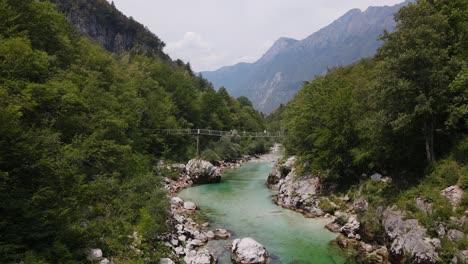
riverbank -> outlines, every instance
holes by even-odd
[[[265,179],[272,168],[275,160],[279,157],[277,152],[252,160],[233,170],[226,170],[223,175],[221,183],[206,185],[197,185],[183,190],[177,195],[183,199],[195,202],[210,222],[210,229],[224,228],[232,232],[232,236],[226,240],[209,240],[205,248],[219,257],[218,263],[231,263],[231,251],[225,247],[237,238],[250,237],[263,244],[270,254],[270,263],[310,263],[312,259],[317,263],[323,264],[344,263],[344,259],[337,248],[330,246],[330,241],[335,239],[336,235],[323,228],[328,223],[330,219],[316,219],[304,218],[301,214],[281,208],[271,202],[271,196],[276,193],[265,188]]]
[[[298,166],[296,157],[290,157],[290,159],[278,161],[268,177],[267,184],[269,188],[278,190],[278,195],[274,196],[273,200],[276,204],[303,214],[308,217],[326,217],[333,221],[325,226],[328,230],[339,234],[336,244],[346,252],[355,257],[358,262],[369,263],[401,263],[405,259],[410,260],[414,263],[464,263],[468,260],[467,237],[462,230],[466,230],[468,222],[468,211],[460,205],[464,194],[463,189],[454,185],[440,191],[436,186],[429,190],[434,193],[434,201],[421,198],[422,194],[418,194],[414,200],[399,201],[396,197],[401,194],[395,190],[390,177],[385,177],[380,174],[375,173],[343,194],[334,194],[322,189],[320,177],[297,172],[298,168],[307,166]],[[446,251],[443,244],[463,249],[457,252]],[[413,204],[412,210],[403,210],[401,204]],[[431,229],[427,227],[435,224],[427,221],[436,221],[435,228]]]
[[[216,255],[204,247],[210,240],[224,240],[232,236],[230,232],[222,228],[218,228],[210,230],[210,223],[206,221],[201,221],[202,216],[196,204],[190,201],[185,201],[175,195],[181,191],[192,186],[197,183],[216,183],[221,181],[221,173],[229,169],[239,168],[243,164],[247,162],[260,162],[268,160],[274,161],[274,154],[269,153],[259,156],[244,156],[240,159],[233,162],[220,161],[216,166],[208,162],[200,160],[192,160],[185,164],[175,164],[164,166],[165,170],[177,173],[177,177],[173,178],[165,177],[163,180],[166,188],[171,196],[171,224],[173,231],[161,238],[172,251],[175,257],[183,259],[187,264],[208,264],[217,263],[217,259]],[[173,263],[171,259],[164,259],[160,262],[167,264]],[[275,148],[271,150],[274,152]]]

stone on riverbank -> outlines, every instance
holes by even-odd
[[[251,264],[262,264],[267,263],[268,259],[268,254],[264,246],[259,243],[252,238],[246,237],[248,238],[236,239],[233,241],[231,251],[233,255],[231,257],[234,263]]]
[[[221,178],[219,169],[209,162],[204,160],[196,159],[191,159],[187,164],[185,168],[186,171],[191,180],[196,184],[211,183],[215,183],[220,182]]]
[[[198,251],[191,250],[184,259],[187,264],[213,264],[217,263],[216,257],[212,255],[209,251],[205,249],[202,249]]]
[[[390,254],[391,260],[397,263],[405,257],[409,257],[412,261],[412,263],[438,263],[439,254],[435,251],[440,247],[440,240],[435,238],[432,239],[427,236],[427,229],[419,225],[418,221],[414,219],[403,220],[404,216],[402,212],[396,209],[396,206],[385,210],[383,214],[383,223],[385,231],[388,237],[392,242],[390,250]]]

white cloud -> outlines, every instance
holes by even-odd
[[[168,43],[166,47],[168,51],[175,51],[189,49],[208,49],[212,46],[211,45],[208,41],[205,40],[201,34],[194,32],[186,32],[180,40],[174,42]]]
[[[253,61],[257,59],[280,37],[288,37],[298,39],[302,39],[323,27],[329,24],[352,8],[359,8],[364,10],[369,6],[391,5],[402,2],[403,0],[271,0],[137,0],[113,0],[117,8],[128,16],[132,16],[138,21],[145,25],[168,45],[165,50],[173,59],[179,58],[192,64],[192,68],[196,71],[212,70],[244,60]]]
[[[215,49],[213,44],[209,41],[205,39],[202,35],[196,32],[185,32],[181,38],[175,41],[168,43],[165,51],[169,53],[174,59],[178,58],[191,63],[193,69],[216,69],[218,65],[222,64],[226,59],[230,55],[226,52],[222,52],[217,49]]]

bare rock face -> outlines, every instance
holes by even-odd
[[[432,203],[424,198],[419,197],[415,199],[416,205],[421,211],[422,211],[427,214],[430,213],[428,214],[432,213]]]
[[[294,156],[288,158],[284,163],[280,161],[282,160],[277,161],[275,165],[269,175],[267,181],[267,186],[271,189],[278,189],[278,185],[281,179],[282,179],[287,176],[288,172],[289,174],[293,168],[294,164],[297,160],[298,159]]]
[[[451,186],[441,191],[441,195],[447,198],[455,209],[457,207],[460,205],[463,195],[463,189],[462,189],[458,186]]]
[[[246,237],[248,238],[236,239],[233,241],[231,250],[232,254],[232,259],[234,263],[243,264],[262,264],[267,263],[268,259],[268,254],[264,246],[259,243],[251,238]]]
[[[319,207],[318,191],[320,187],[320,181],[318,177],[306,176],[298,177],[296,174],[294,168],[285,178],[280,180],[278,194],[276,198],[276,203],[284,207],[301,212],[311,217],[316,217],[323,216],[324,212]]]
[[[403,214],[396,207],[392,207],[385,210],[383,214],[383,225],[388,238],[392,241],[390,252],[390,257],[392,262],[399,263],[405,255],[411,258],[411,263],[424,264],[433,263],[437,263],[438,255],[436,251],[440,246],[440,239],[432,239],[427,236],[427,230],[420,225],[416,219],[403,220]]]
[[[366,211],[368,208],[368,202],[366,198],[366,197],[363,196],[359,198],[353,203],[354,210],[358,213]]]
[[[358,233],[360,227],[360,223],[355,215],[353,215],[349,217],[346,224],[342,227],[341,227],[340,231],[345,234],[348,238],[353,238],[360,239],[360,237]]]
[[[220,182],[221,178],[219,169],[207,161],[203,160],[196,159],[192,159],[186,165],[185,169],[187,173],[193,182],[193,183],[197,184],[210,183],[215,183]]]

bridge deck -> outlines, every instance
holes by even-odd
[[[199,129],[167,129],[162,131],[162,133],[170,135],[200,135],[217,136],[221,137],[227,135],[237,135],[241,137],[260,137],[264,138],[271,137],[280,137],[284,136],[284,133],[278,132],[270,132],[266,131],[262,132],[249,132],[241,131],[237,132],[233,131],[221,131],[217,130]]]

